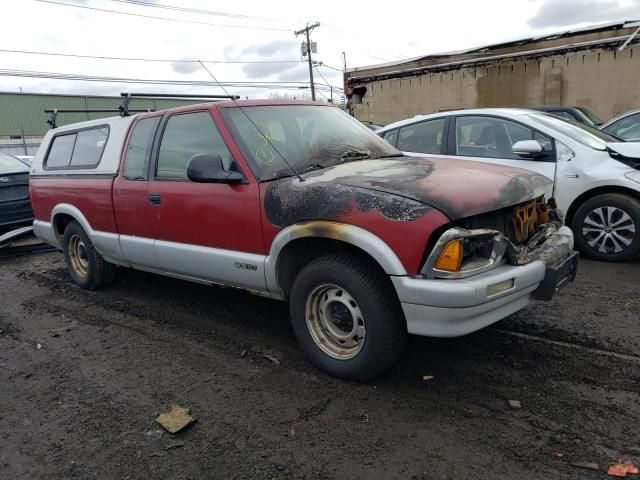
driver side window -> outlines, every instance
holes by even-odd
[[[220,154],[225,169],[229,170],[232,161],[232,157],[213,121],[208,111],[173,115],[169,118],[165,126],[158,154],[156,173],[156,178],[186,180],[187,176],[186,171],[189,159],[194,155],[204,153]]]
[[[456,154],[462,156],[488,158],[521,159],[523,158],[513,153],[512,147],[516,142],[524,140],[537,140],[544,151],[553,152],[553,142],[551,138],[521,124],[507,120],[493,117],[472,116],[456,117]]]

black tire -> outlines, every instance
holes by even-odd
[[[105,261],[103,257],[97,252],[87,234],[77,222],[73,221],[69,223],[64,231],[63,240],[63,247],[65,259],[72,280],[83,289],[94,290],[112,283],[115,277],[116,270],[116,266]]]
[[[619,193],[609,193],[595,196],[587,200],[577,209],[572,222],[572,229],[574,233],[576,246],[583,255],[597,260],[621,262],[632,260],[640,255],[640,200],[628,195]],[[629,216],[629,220],[619,224],[625,229],[614,231],[618,238],[598,239],[599,234],[595,229],[593,222],[600,223],[601,212],[607,217],[612,213],[612,224],[621,219],[621,211]],[[606,218],[603,218],[604,234],[611,233]],[[632,221],[635,233],[623,227],[631,225]],[[616,252],[615,244],[619,245],[623,250]],[[594,228],[593,232],[582,228]],[[624,244],[630,242],[628,246]],[[623,240],[618,239],[622,236]]]
[[[364,381],[372,379],[393,365],[401,354],[407,339],[406,321],[390,280],[366,257],[354,254],[336,253],[317,258],[304,267],[297,276],[292,286],[289,302],[292,325],[299,344],[313,363],[321,369],[337,377],[348,380]],[[327,347],[327,343],[321,348],[318,341],[314,339],[307,321],[307,302],[319,297],[314,293],[326,285],[344,290],[349,297],[357,303],[356,307],[363,317],[362,325],[367,327],[359,351],[351,358],[335,358],[322,349]]]

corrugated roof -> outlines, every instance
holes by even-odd
[[[43,136],[49,128],[47,121],[48,116],[44,113],[44,109],[117,109],[122,97],[106,96],[43,94],[0,92],[0,137],[19,135],[23,133],[27,136]],[[131,102],[131,109],[147,109],[158,110],[197,103],[202,103],[202,99],[136,99]],[[60,113],[58,117],[58,126],[112,116],[115,113]]]
[[[461,50],[437,53],[408,58],[402,60],[345,69],[345,73],[352,73],[364,70],[399,66],[425,60],[436,59],[442,57],[450,57],[458,55],[465,55],[483,51],[514,46],[525,45],[530,43],[581,34],[603,30],[618,28],[628,28],[640,26],[640,20],[623,20],[619,21],[604,23],[581,28],[568,30],[535,37],[529,37],[503,42],[465,49]]]

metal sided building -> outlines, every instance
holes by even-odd
[[[536,38],[531,38],[461,51],[424,56],[397,62],[347,69],[344,78],[349,110],[359,120],[383,125],[420,114],[451,110],[487,107],[518,107],[556,105],[587,107],[605,120],[631,109],[640,108],[640,20],[605,24]]]
[[[122,100],[121,96],[109,96],[65,95],[0,92],[0,152],[16,155],[35,155],[42,138],[50,127],[47,122],[48,116],[43,110],[50,109],[89,110],[103,109],[114,111],[102,113],[89,112],[75,113],[60,113],[57,118],[57,126],[94,119],[118,115],[117,110]],[[131,108],[138,110],[157,110],[206,101],[207,100],[189,99],[134,98],[131,102]]]

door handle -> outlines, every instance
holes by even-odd
[[[564,177],[567,178],[579,178],[579,174],[565,174]]]
[[[151,205],[160,205],[161,203],[161,195],[159,194],[148,194],[148,204]]]

